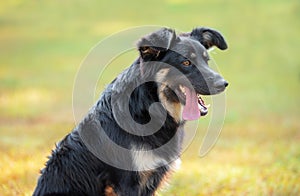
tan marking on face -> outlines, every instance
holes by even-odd
[[[158,72],[156,75],[156,77],[155,77],[157,82],[161,82],[162,83],[166,80],[166,76],[168,73],[170,69],[169,68],[165,68],[163,69],[162,69],[159,71]]]
[[[190,56],[192,59],[196,58],[196,54],[192,52],[190,55]]]
[[[165,95],[163,91],[166,86],[168,85],[164,84],[161,84],[158,89],[159,98],[162,104],[170,115],[173,117],[176,122],[178,122],[182,121],[182,110],[183,108],[181,103],[179,102],[172,102],[168,101],[166,96]]]

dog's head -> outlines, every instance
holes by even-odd
[[[222,50],[227,49],[227,45],[222,35],[215,30],[207,28],[196,28],[191,32],[178,35],[171,29],[163,28],[142,38],[137,44],[141,59],[142,69],[147,70],[147,66],[156,67],[155,78],[159,85],[159,92],[160,98],[166,101],[165,105],[176,104],[180,103],[183,107],[182,116],[183,120],[194,120],[202,116],[207,114],[207,108],[199,95],[211,95],[223,92],[228,84],[220,75],[210,68],[208,64],[209,56],[207,50],[213,46],[215,46]]]

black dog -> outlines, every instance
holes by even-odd
[[[72,196],[79,195],[94,196],[98,195],[143,196],[153,195],[173,168],[180,156],[184,121],[189,120],[196,120],[207,113],[207,108],[199,95],[210,95],[222,92],[228,84],[221,76],[209,68],[207,63],[209,59],[207,49],[213,46],[223,50],[228,47],[220,32],[207,28],[196,28],[191,32],[178,35],[171,29],[164,28],[142,38],[137,44],[140,56],[132,65],[115,79],[105,90],[98,101],[79,125],[57,145],[45,167],[42,171],[33,196],[68,195]]]

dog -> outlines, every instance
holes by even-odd
[[[39,178],[33,196],[113,196],[152,196],[170,175],[179,161],[183,136],[183,128],[186,121],[198,119],[207,114],[208,109],[200,95],[213,95],[223,92],[228,85],[227,81],[208,66],[209,56],[207,50],[214,46],[222,50],[227,49],[227,45],[222,35],[216,30],[204,27],[198,27],[187,33],[177,34],[174,30],[167,28],[160,29],[141,38],[137,43],[137,48],[139,52],[139,56],[128,69],[123,72],[108,85],[98,100],[85,117],[64,139],[57,144]]]

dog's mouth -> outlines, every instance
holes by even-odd
[[[182,114],[182,118],[185,120],[196,120],[200,118],[201,116],[205,116],[208,112],[209,105],[205,105],[205,104],[199,93],[196,93],[194,89],[191,89],[185,86],[181,85],[180,84],[178,88],[176,91],[177,97],[178,95],[179,100],[184,106]]]

